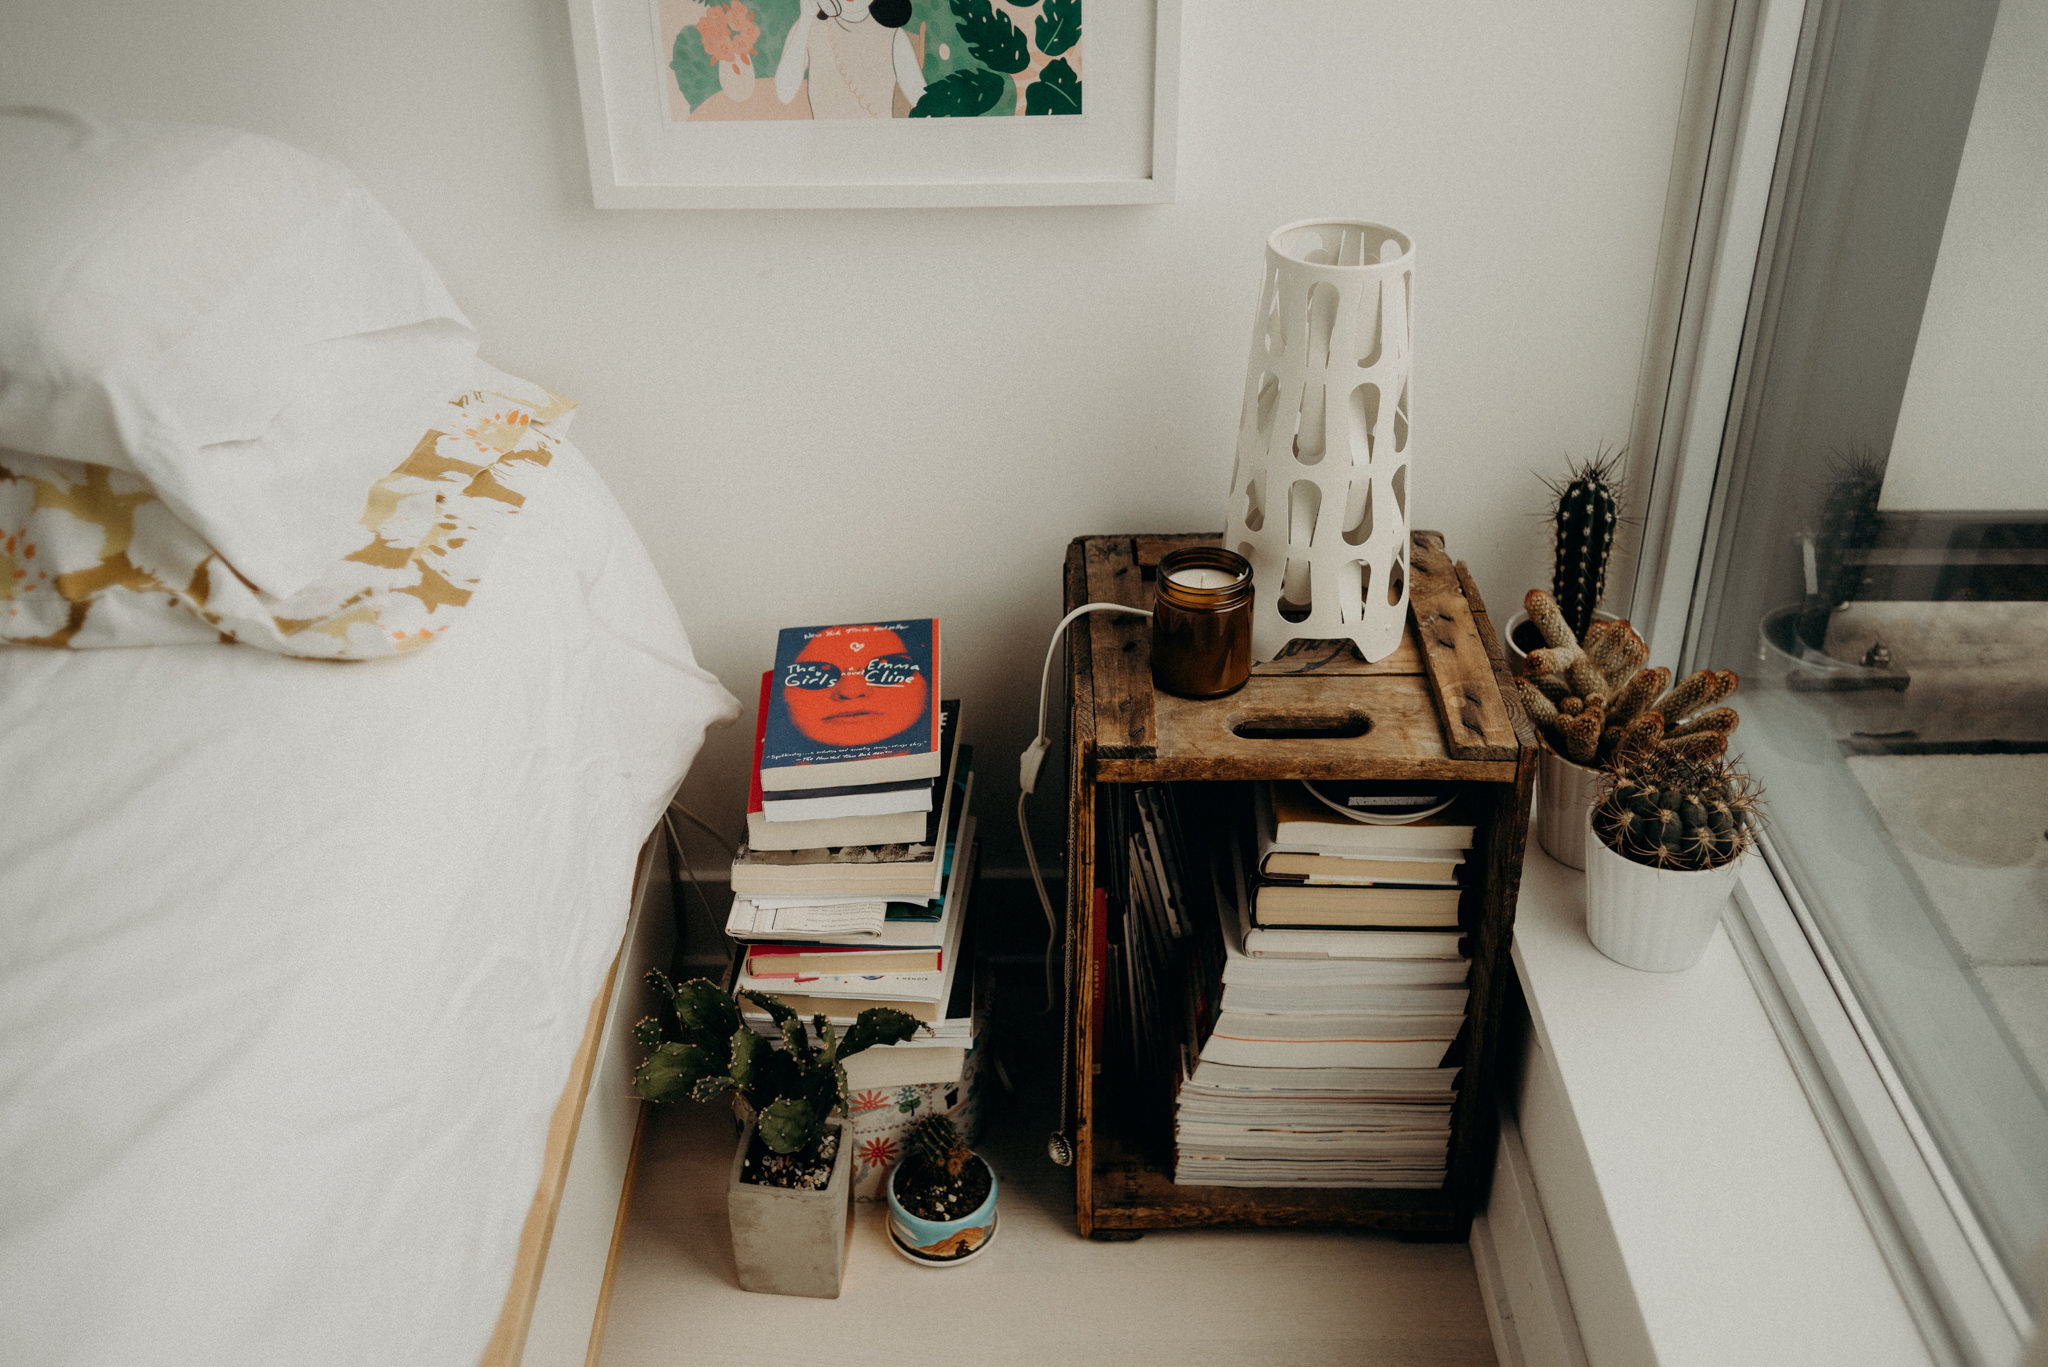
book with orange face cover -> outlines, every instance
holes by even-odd
[[[762,789],[771,792],[938,777],[942,766],[939,715],[939,623],[935,618],[786,629],[779,634],[760,765]]]

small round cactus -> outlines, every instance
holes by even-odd
[[[906,1141],[907,1154],[913,1157],[933,1174],[943,1173],[957,1179],[973,1156],[972,1151],[959,1135],[951,1119],[944,1114],[934,1113],[920,1118],[911,1125]]]
[[[1724,757],[1695,758],[1680,750],[1663,749],[1640,752],[1626,758],[1607,774],[1592,816],[1595,833],[1613,851],[1634,862],[1664,869],[1699,871],[1724,866],[1748,850],[1755,842],[1760,810],[1756,783]]]

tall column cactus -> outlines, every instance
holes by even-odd
[[[1620,484],[1615,476],[1625,452],[1603,450],[1591,460],[1573,467],[1566,482],[1551,486],[1556,497],[1552,512],[1554,552],[1551,594],[1575,638],[1585,640],[1605,590],[1608,565],[1619,523]]]

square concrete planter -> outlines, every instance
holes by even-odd
[[[851,1199],[854,1144],[850,1125],[840,1121],[828,1122],[828,1128],[840,1129],[840,1143],[827,1187],[816,1191],[791,1190],[742,1182],[742,1166],[755,1134],[755,1121],[749,1120],[740,1138],[728,1179],[728,1213],[739,1286],[753,1292],[835,1299],[840,1295],[852,1210]]]

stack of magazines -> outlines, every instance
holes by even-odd
[[[1363,784],[1312,795],[1296,784],[1143,786],[1131,792],[1120,867],[1123,914],[1112,918],[1116,983],[1140,1072],[1173,1077],[1174,1181],[1188,1185],[1434,1188],[1444,1181],[1469,988],[1458,919],[1463,853],[1472,831],[1459,817],[1455,792],[1409,792]],[[1356,820],[1340,807],[1353,799],[1382,820]]]

